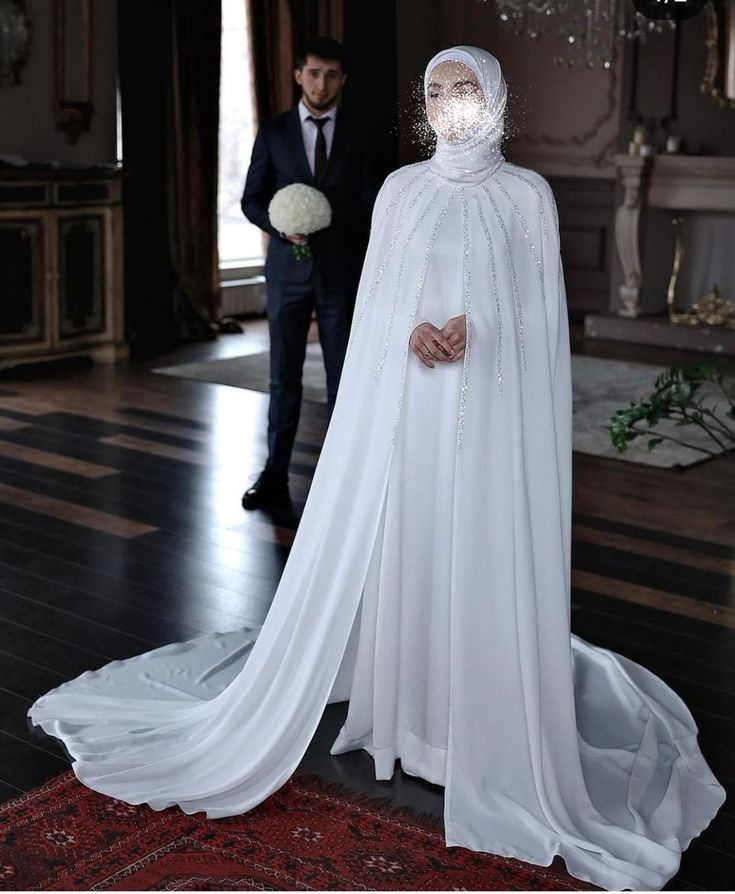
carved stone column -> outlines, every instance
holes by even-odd
[[[616,154],[614,163],[621,173],[624,190],[624,198],[616,213],[615,224],[616,243],[623,272],[623,280],[619,289],[620,306],[617,313],[621,316],[638,317],[640,312],[641,261],[640,256],[640,218],[645,199],[647,181],[650,169],[651,156]]]

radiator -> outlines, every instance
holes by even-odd
[[[221,299],[219,313],[220,317],[265,313],[266,307],[265,277],[261,275],[257,275],[239,279],[225,280],[221,281]]]

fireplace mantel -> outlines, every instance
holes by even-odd
[[[724,211],[735,212],[735,158],[697,156],[661,155],[654,156],[648,188],[647,204],[652,207],[697,211]]]
[[[694,327],[671,324],[667,316],[642,315],[640,298],[646,263],[641,254],[641,221],[644,208],[668,209],[675,213],[700,212],[735,212],[735,158],[719,156],[672,155],[665,154],[650,156],[619,154],[613,157],[623,186],[623,199],[616,212],[615,225],[615,239],[623,275],[618,288],[612,295],[609,314],[588,316],[585,321],[585,334],[595,337],[620,339],[735,354],[735,330],[720,327],[702,326]],[[665,294],[662,298],[662,314],[665,313]]]
[[[645,206],[680,211],[714,211],[735,212],[735,157],[670,155],[644,156],[619,154],[615,156],[616,166],[620,172],[624,190],[623,201],[616,214],[616,241],[623,272],[623,280],[619,289],[619,304],[617,311],[621,316],[636,317],[640,316],[640,293],[643,274],[640,251],[640,226],[641,212]]]

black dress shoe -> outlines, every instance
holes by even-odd
[[[267,506],[281,505],[290,500],[287,477],[273,471],[266,467],[260,474],[256,481],[245,493],[242,498],[242,506],[246,509],[252,509]]]

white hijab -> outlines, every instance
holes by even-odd
[[[468,46],[458,46],[438,52],[427,65],[424,77],[424,95],[427,100],[431,73],[438,64],[449,61],[461,62],[468,66],[479,80],[485,99],[484,111],[464,137],[454,140],[449,140],[437,132],[436,150],[430,161],[431,168],[449,179],[469,183],[484,179],[492,170],[497,169],[504,160],[500,147],[503,135],[507,92],[506,84],[497,59],[489,53],[479,48]]]

